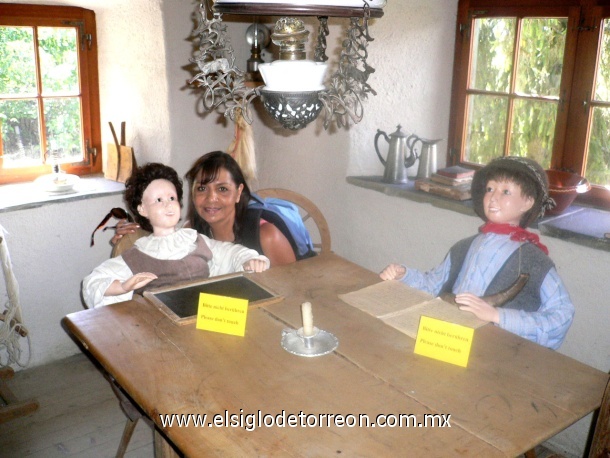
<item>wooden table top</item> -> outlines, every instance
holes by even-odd
[[[285,297],[282,302],[248,310],[245,338],[197,330],[194,324],[180,327],[144,299],[73,313],[63,319],[64,327],[119,383],[186,456],[218,455],[323,456],[389,456],[409,450],[413,456],[515,456],[532,448],[599,407],[609,375],[490,325],[476,329],[467,369],[413,354],[414,340],[373,317],[341,301],[337,296],[379,282],[378,275],[331,253],[254,275],[257,281]],[[421,423],[425,414],[450,414],[450,428],[328,427],[260,427],[250,432],[241,427],[161,427],[159,414],[208,414],[207,423],[216,414],[224,415],[229,414],[282,414],[367,414],[373,421],[378,414],[415,414]],[[282,329],[301,327],[300,303],[312,302],[315,325],[340,339],[336,352],[318,358],[304,358],[289,353],[280,346]]]

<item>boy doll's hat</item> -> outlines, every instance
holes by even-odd
[[[484,210],[483,201],[487,184],[490,178],[508,178],[519,183],[523,182],[528,184],[528,188],[534,190],[534,203],[531,209],[524,214],[520,222],[520,226],[525,228],[543,216],[545,212],[555,206],[555,201],[548,195],[548,179],[545,170],[535,161],[529,158],[514,156],[505,156],[491,161],[484,167],[476,172],[472,180],[471,192],[474,209],[478,216],[487,221]]]

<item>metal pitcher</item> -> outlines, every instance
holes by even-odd
[[[399,124],[396,131],[388,136],[386,133],[378,129],[374,141],[375,149],[380,160],[385,167],[383,181],[387,183],[398,184],[403,184],[408,183],[407,168],[412,166],[418,157],[407,146],[408,140],[412,137],[408,137],[401,131],[401,127]],[[386,161],[382,156],[378,147],[378,140],[381,135],[389,144],[389,148]]]
[[[430,140],[415,136],[411,136],[407,145],[412,154],[416,155],[419,159],[417,178],[428,178],[437,171],[437,143],[443,139],[438,139]],[[419,141],[421,144],[421,152],[418,154],[415,146]]]

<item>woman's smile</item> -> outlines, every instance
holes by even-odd
[[[240,199],[243,186],[237,187],[230,173],[222,167],[213,181],[205,184],[201,182],[201,177],[198,175],[193,194],[195,207],[202,218],[211,226],[219,224],[230,226],[232,229],[235,218],[235,205]]]

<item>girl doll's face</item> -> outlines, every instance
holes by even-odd
[[[145,190],[142,197],[142,202],[138,207],[139,213],[150,221],[155,236],[169,235],[175,231],[175,227],[179,222],[181,215],[181,210],[174,184],[167,180],[163,179],[152,180]]]
[[[522,195],[520,186],[511,181],[503,180],[499,181],[489,180],[487,184],[483,200],[484,211],[487,218],[490,222],[497,223],[504,223],[518,226],[524,213],[531,209],[534,203],[534,198]]]

